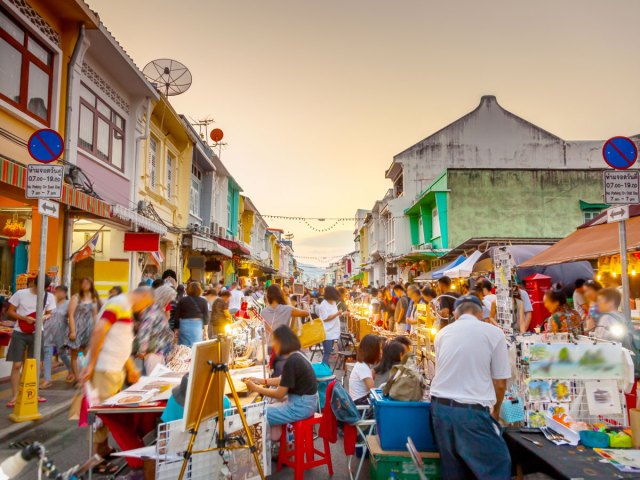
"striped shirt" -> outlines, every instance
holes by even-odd
[[[134,338],[133,323],[133,316],[130,303],[126,295],[122,294],[109,300],[106,304],[101,313],[100,320],[109,322],[112,326],[107,333],[102,347],[99,353],[96,365],[95,370],[101,372],[117,372],[122,371],[126,363],[132,352],[132,347]]]

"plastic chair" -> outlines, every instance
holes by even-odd
[[[294,469],[294,480],[303,480],[305,471],[324,465],[328,467],[329,476],[333,476],[333,471],[330,448],[328,440],[322,439],[324,451],[316,449],[314,443],[314,427],[320,424],[322,417],[319,413],[307,419],[294,422],[292,424],[294,436],[294,442],[293,449],[289,449],[289,443],[287,440],[287,428],[283,428],[280,440],[280,450],[277,467],[277,471],[281,471],[282,464]]]
[[[362,438],[361,442],[356,443],[356,448],[359,447],[362,449],[362,453],[355,476],[353,474],[351,468],[351,463],[353,456],[348,456],[348,468],[350,480],[358,480],[369,449],[367,441],[367,437],[375,432],[376,421],[373,419],[366,419],[367,415],[373,407],[370,405],[358,405],[357,408],[361,413],[361,420],[354,424],[358,432],[358,436]]]

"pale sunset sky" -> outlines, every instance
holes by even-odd
[[[638,134],[640,62],[638,58],[640,5],[639,0],[540,0],[525,2],[509,0],[179,0],[87,0],[139,67],[156,58],[173,58],[185,64],[194,75],[191,90],[171,100],[177,111],[195,119],[213,117],[229,145],[221,152],[223,161],[262,214],[324,217],[353,216],[357,208],[370,208],[391,185],[383,176],[394,155],[477,107],[481,94],[494,94],[504,108],[569,141]],[[270,226],[293,232],[296,255],[319,256],[342,254],[353,249],[353,222],[322,235],[297,222],[269,220]]]

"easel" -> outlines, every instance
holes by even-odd
[[[210,360],[207,362],[211,367],[210,375],[200,409],[194,426],[192,430],[187,449],[184,455],[184,459],[179,477],[179,480],[183,479],[190,459],[193,454],[215,451],[242,449],[249,449],[252,454],[261,479],[265,480],[264,474],[257,448],[252,437],[242,406],[229,371],[228,364],[222,363],[222,359],[221,342],[218,342],[218,357],[221,361],[220,363],[215,363]],[[193,447],[199,430],[207,401],[215,382],[215,393],[218,397],[219,401],[220,409],[218,413],[218,430],[217,443],[216,447],[202,450],[193,451]],[[224,414],[222,409],[224,393],[224,379],[228,382],[233,396],[233,400],[243,425],[243,429],[248,441],[247,445],[242,443],[238,446],[228,446],[227,444],[233,439],[226,436],[224,430]],[[224,373],[224,378],[220,378]]]

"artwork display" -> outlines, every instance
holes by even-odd
[[[555,380],[551,382],[551,386],[550,390],[551,398],[554,402],[563,402],[571,400],[571,386],[569,381],[565,380]]]
[[[580,344],[534,344],[529,349],[529,374],[532,379],[582,379],[586,380],[601,379],[622,379],[624,371],[622,357],[622,347],[618,344],[603,344],[584,343]]]
[[[585,388],[587,399],[588,408],[591,415],[611,415],[620,414],[622,410],[620,399],[620,394],[615,380],[602,380],[600,381],[591,381],[585,382]]]
[[[640,450],[616,449],[603,449],[595,448],[594,451],[608,461],[621,472],[630,473],[640,473]]]
[[[534,411],[528,411],[528,419],[527,426],[533,428],[538,428],[546,426],[546,421],[544,412]]]
[[[547,402],[551,400],[551,395],[549,382],[545,380],[540,380],[532,379],[528,381],[529,399],[532,402]]]

